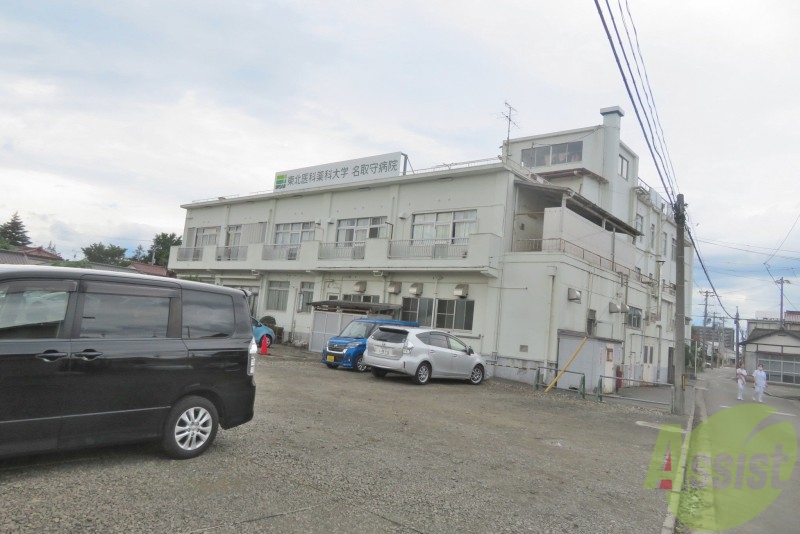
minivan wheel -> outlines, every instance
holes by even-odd
[[[367,365],[363,363],[363,355],[359,355],[353,365],[353,366],[352,370],[357,372],[362,373],[366,371],[368,367]]]
[[[387,375],[387,371],[382,369],[372,368],[371,371],[373,376],[377,377],[378,378],[382,378],[386,376]]]
[[[195,396],[191,396],[182,399],[173,406],[166,423],[162,443],[162,447],[166,454],[177,459],[189,459],[200,455],[213,443],[218,429],[218,413],[213,403],[206,398]]]
[[[430,379],[431,372],[431,368],[429,364],[425,362],[420,364],[415,373],[414,378],[415,383],[422,385],[427,384]]]
[[[469,382],[474,385],[479,385],[483,381],[484,377],[484,371],[481,365],[476,365],[473,369],[470,376]]]

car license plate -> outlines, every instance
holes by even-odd
[[[388,349],[389,348],[377,346],[379,347],[375,347],[375,353],[379,355],[385,355],[389,353]]]
[[[329,362],[334,362],[335,360],[334,356],[332,355],[327,355],[326,360]]]

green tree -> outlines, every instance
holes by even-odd
[[[156,265],[165,266],[165,268],[168,264],[170,252],[170,248],[174,246],[178,246],[182,244],[182,238],[173,233],[160,233],[153,238],[153,242],[151,246],[148,250],[148,258],[153,258]]]
[[[107,246],[101,242],[92,244],[87,247],[81,248],[86,260],[93,263],[100,263],[114,265],[126,266],[131,263],[124,257],[127,249],[111,244]]]
[[[13,248],[12,246],[4,237],[0,236],[0,250],[9,250]]]
[[[23,223],[17,212],[15,212],[10,220],[0,226],[0,237],[13,246],[22,247],[30,246],[31,241],[27,234],[27,232]]]

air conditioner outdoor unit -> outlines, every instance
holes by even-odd
[[[366,281],[355,281],[353,285],[353,291],[359,293],[364,293],[366,290]]]
[[[396,281],[392,281],[394,282],[389,282],[387,288],[387,292],[390,294],[400,294],[402,289],[402,282]]]
[[[455,287],[454,292],[454,296],[464,298],[468,296],[469,288],[468,284],[457,284]]]
[[[409,294],[416,296],[418,296],[422,295],[423,291],[423,284],[421,283],[412,283],[409,288]]]

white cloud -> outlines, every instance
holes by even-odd
[[[522,0],[373,2],[305,0],[210,2],[90,2],[70,5],[46,1],[10,3],[0,17],[0,44],[7,52],[0,60],[0,222],[18,210],[35,243],[73,250],[100,240],[133,248],[158,232],[181,232],[184,215],[180,205],[198,199],[269,190],[276,171],[400,150],[406,152],[417,169],[441,163],[493,157],[506,134],[504,101],[516,107],[514,137],[600,124],[599,108],[618,104],[626,110],[621,137],[641,156],[640,176],[650,185],[662,189],[593,4],[582,1],[527,2]],[[800,4],[778,0],[769,3],[657,1],[629,4],[680,188],[685,195],[697,238],[765,248],[781,246],[791,260],[777,255],[770,263],[775,276],[791,276],[800,250],[800,228],[789,231],[800,208],[790,171],[798,164],[794,128],[800,118],[799,38],[793,26],[800,17]],[[776,290],[763,262],[767,257],[704,244],[700,248],[723,298],[749,312],[767,307]],[[787,289],[787,297],[800,305],[799,284]],[[696,272],[694,292],[708,286]]]

